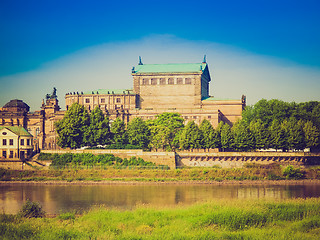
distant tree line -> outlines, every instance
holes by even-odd
[[[81,105],[77,103],[73,104],[66,113],[63,119],[55,123],[56,130],[59,136],[58,145],[63,148],[69,147],[73,149],[85,146],[91,147],[104,146],[104,148],[127,149],[135,148],[147,150],[154,149],[162,149],[167,151],[197,149],[219,148],[223,151],[250,151],[258,149],[267,149],[271,148],[284,151],[293,150],[300,150],[319,146],[320,119],[320,102],[289,103],[278,100],[268,100],[262,99],[253,106],[248,106],[243,112],[243,117],[232,126],[222,122],[214,129],[209,121],[203,120],[199,126],[194,121],[190,121],[184,126],[184,120],[178,113],[165,113],[157,115],[156,119],[144,121],[140,118],[134,118],[126,125],[119,117],[110,124],[108,117],[104,116],[103,112],[97,107],[90,113]]]

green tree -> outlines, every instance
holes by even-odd
[[[271,142],[270,140],[270,147],[271,147],[277,150],[281,149],[285,150],[288,149],[287,142],[287,121],[284,121],[282,124],[278,119],[274,119],[271,124],[269,128]]]
[[[180,147],[183,149],[199,149],[201,146],[202,135],[200,130],[199,129],[199,128],[195,123],[194,121],[189,121],[182,131],[180,135]]]
[[[84,142],[87,146],[91,146],[104,145],[109,144],[111,136],[109,124],[109,118],[104,116],[104,115],[100,108],[98,106],[91,112],[90,117],[90,126],[86,129],[84,137]]]
[[[270,146],[270,136],[269,129],[265,123],[260,119],[256,119],[256,120],[251,121],[249,127],[250,131],[253,133],[255,141],[255,148],[258,149],[268,149]]]
[[[177,144],[178,143],[177,138],[177,134],[182,130],[184,126],[183,122],[184,122],[183,118],[180,117],[180,114],[176,113],[162,113],[164,114],[157,115],[157,118],[148,124],[150,125],[151,137],[152,135],[151,139],[150,146],[155,149],[164,149],[170,151],[171,151],[178,147]]]
[[[124,147],[125,144],[127,144],[126,127],[124,121],[119,118],[116,118],[116,120],[112,122],[111,126],[112,140],[116,145],[121,145],[119,146]]]
[[[241,151],[246,151],[251,150],[255,148],[255,141],[254,136],[247,125],[244,121],[238,121],[232,128],[232,130],[234,138],[234,148]]]
[[[305,137],[305,143],[307,148],[311,148],[316,146],[319,145],[319,132],[316,126],[315,127],[311,121],[306,121],[304,124],[303,129]]]
[[[67,111],[64,116],[62,120],[55,122],[55,128],[58,135],[58,142],[57,142],[60,147],[65,148],[69,147],[73,149],[78,148],[84,145],[84,136],[86,129],[90,124],[90,118],[88,113],[84,106],[77,103],[74,103]]]
[[[301,120],[297,121],[296,118],[292,117],[291,117],[288,122],[288,148],[294,150],[301,150],[305,148],[306,147],[304,134],[303,127],[304,124],[303,123]]]
[[[127,127],[127,134],[128,142],[133,145],[137,146],[142,149],[147,149],[150,141],[150,130],[146,123],[140,118],[134,118],[134,119],[130,121]]]
[[[222,124],[218,127],[220,127],[221,143],[221,147],[223,150],[224,151],[232,150],[234,146],[234,139],[233,135],[231,131],[231,127],[226,123]]]
[[[220,147],[220,136],[218,131],[216,131],[208,120],[204,119],[201,123],[199,128],[202,134],[202,138],[201,147],[204,149],[216,148]]]
[[[242,120],[246,122],[248,124],[255,119],[256,119],[255,115],[255,111],[254,106],[246,106],[244,110],[242,112]]]

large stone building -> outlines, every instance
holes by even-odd
[[[127,122],[131,119],[137,117],[144,119],[154,119],[156,115],[165,112],[178,112],[187,121],[192,120],[199,124],[204,119],[209,120],[215,128],[221,120],[230,124],[240,118],[245,104],[245,96],[238,100],[219,100],[209,96],[209,84],[211,80],[208,65],[205,61],[201,63],[191,64],[144,64],[140,63],[132,69],[133,83],[133,89],[114,90],[102,89],[86,92],[77,92],[69,93],[65,95],[67,109],[76,102],[85,106],[89,111],[98,106],[113,119],[120,117]]]
[[[242,111],[245,105],[245,96],[237,100],[219,100],[209,95],[209,84],[211,81],[208,65],[205,60],[201,63],[189,64],[143,64],[140,59],[139,64],[132,68],[133,84],[133,89],[114,90],[110,89],[103,89],[93,90],[86,92],[78,92],[68,93],[65,95],[66,109],[76,102],[83,105],[91,112],[97,105],[112,121],[118,117],[128,123],[132,118],[139,117],[145,120],[149,119],[153,119],[159,114],[166,112],[175,112],[180,114],[185,120],[185,122],[194,121],[198,124],[204,119],[209,120],[215,128],[221,120],[222,121],[231,124],[241,117]],[[57,149],[57,135],[54,128],[54,122],[63,118],[65,111],[61,111],[58,102],[55,88],[52,94],[47,94],[46,99],[42,104],[41,110],[33,113],[29,113],[29,106],[20,100],[15,99],[6,104],[0,111],[0,126],[21,126],[34,136],[34,149]]]

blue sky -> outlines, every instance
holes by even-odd
[[[213,81],[210,94],[220,98],[240,98],[242,94],[247,95],[248,104],[253,104],[261,98],[274,98],[297,102],[315,100],[320,101],[319,91],[320,87],[320,1],[265,1],[261,0],[225,1],[142,1],[79,1],[2,0],[0,4],[0,106],[12,99],[18,98],[23,100],[31,106],[32,110],[38,110],[46,93],[57,87],[61,107],[64,108],[64,93],[69,92],[105,88],[132,88],[131,67],[137,64],[139,54],[146,63],[200,62],[206,53]]]

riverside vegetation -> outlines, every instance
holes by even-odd
[[[40,153],[39,160],[51,160],[52,163],[49,169],[21,170],[10,170],[0,169],[0,181],[7,181],[81,181],[140,181],[144,182],[201,181],[215,181],[220,182],[224,180],[264,180],[303,179],[320,179],[320,167],[301,168],[292,166],[282,166],[276,163],[268,165],[251,164],[247,164],[242,168],[221,168],[216,166],[208,168],[198,167],[175,169],[170,169],[166,166],[155,165],[154,163],[146,162],[142,159],[133,157],[129,159],[122,159],[111,154],[107,154],[95,155],[86,153],[78,154],[54,154]]]
[[[131,211],[112,209],[107,209],[102,206],[80,215],[74,212],[66,212],[52,218],[41,218],[41,216],[27,217],[22,214],[14,215],[0,214],[0,239],[7,239],[133,239],[233,239],[274,239],[278,240],[297,239],[319,239],[320,231],[320,199],[313,199],[275,200],[218,200],[214,202],[200,203],[190,206],[181,206],[173,208],[156,208],[148,206],[139,206]]]

